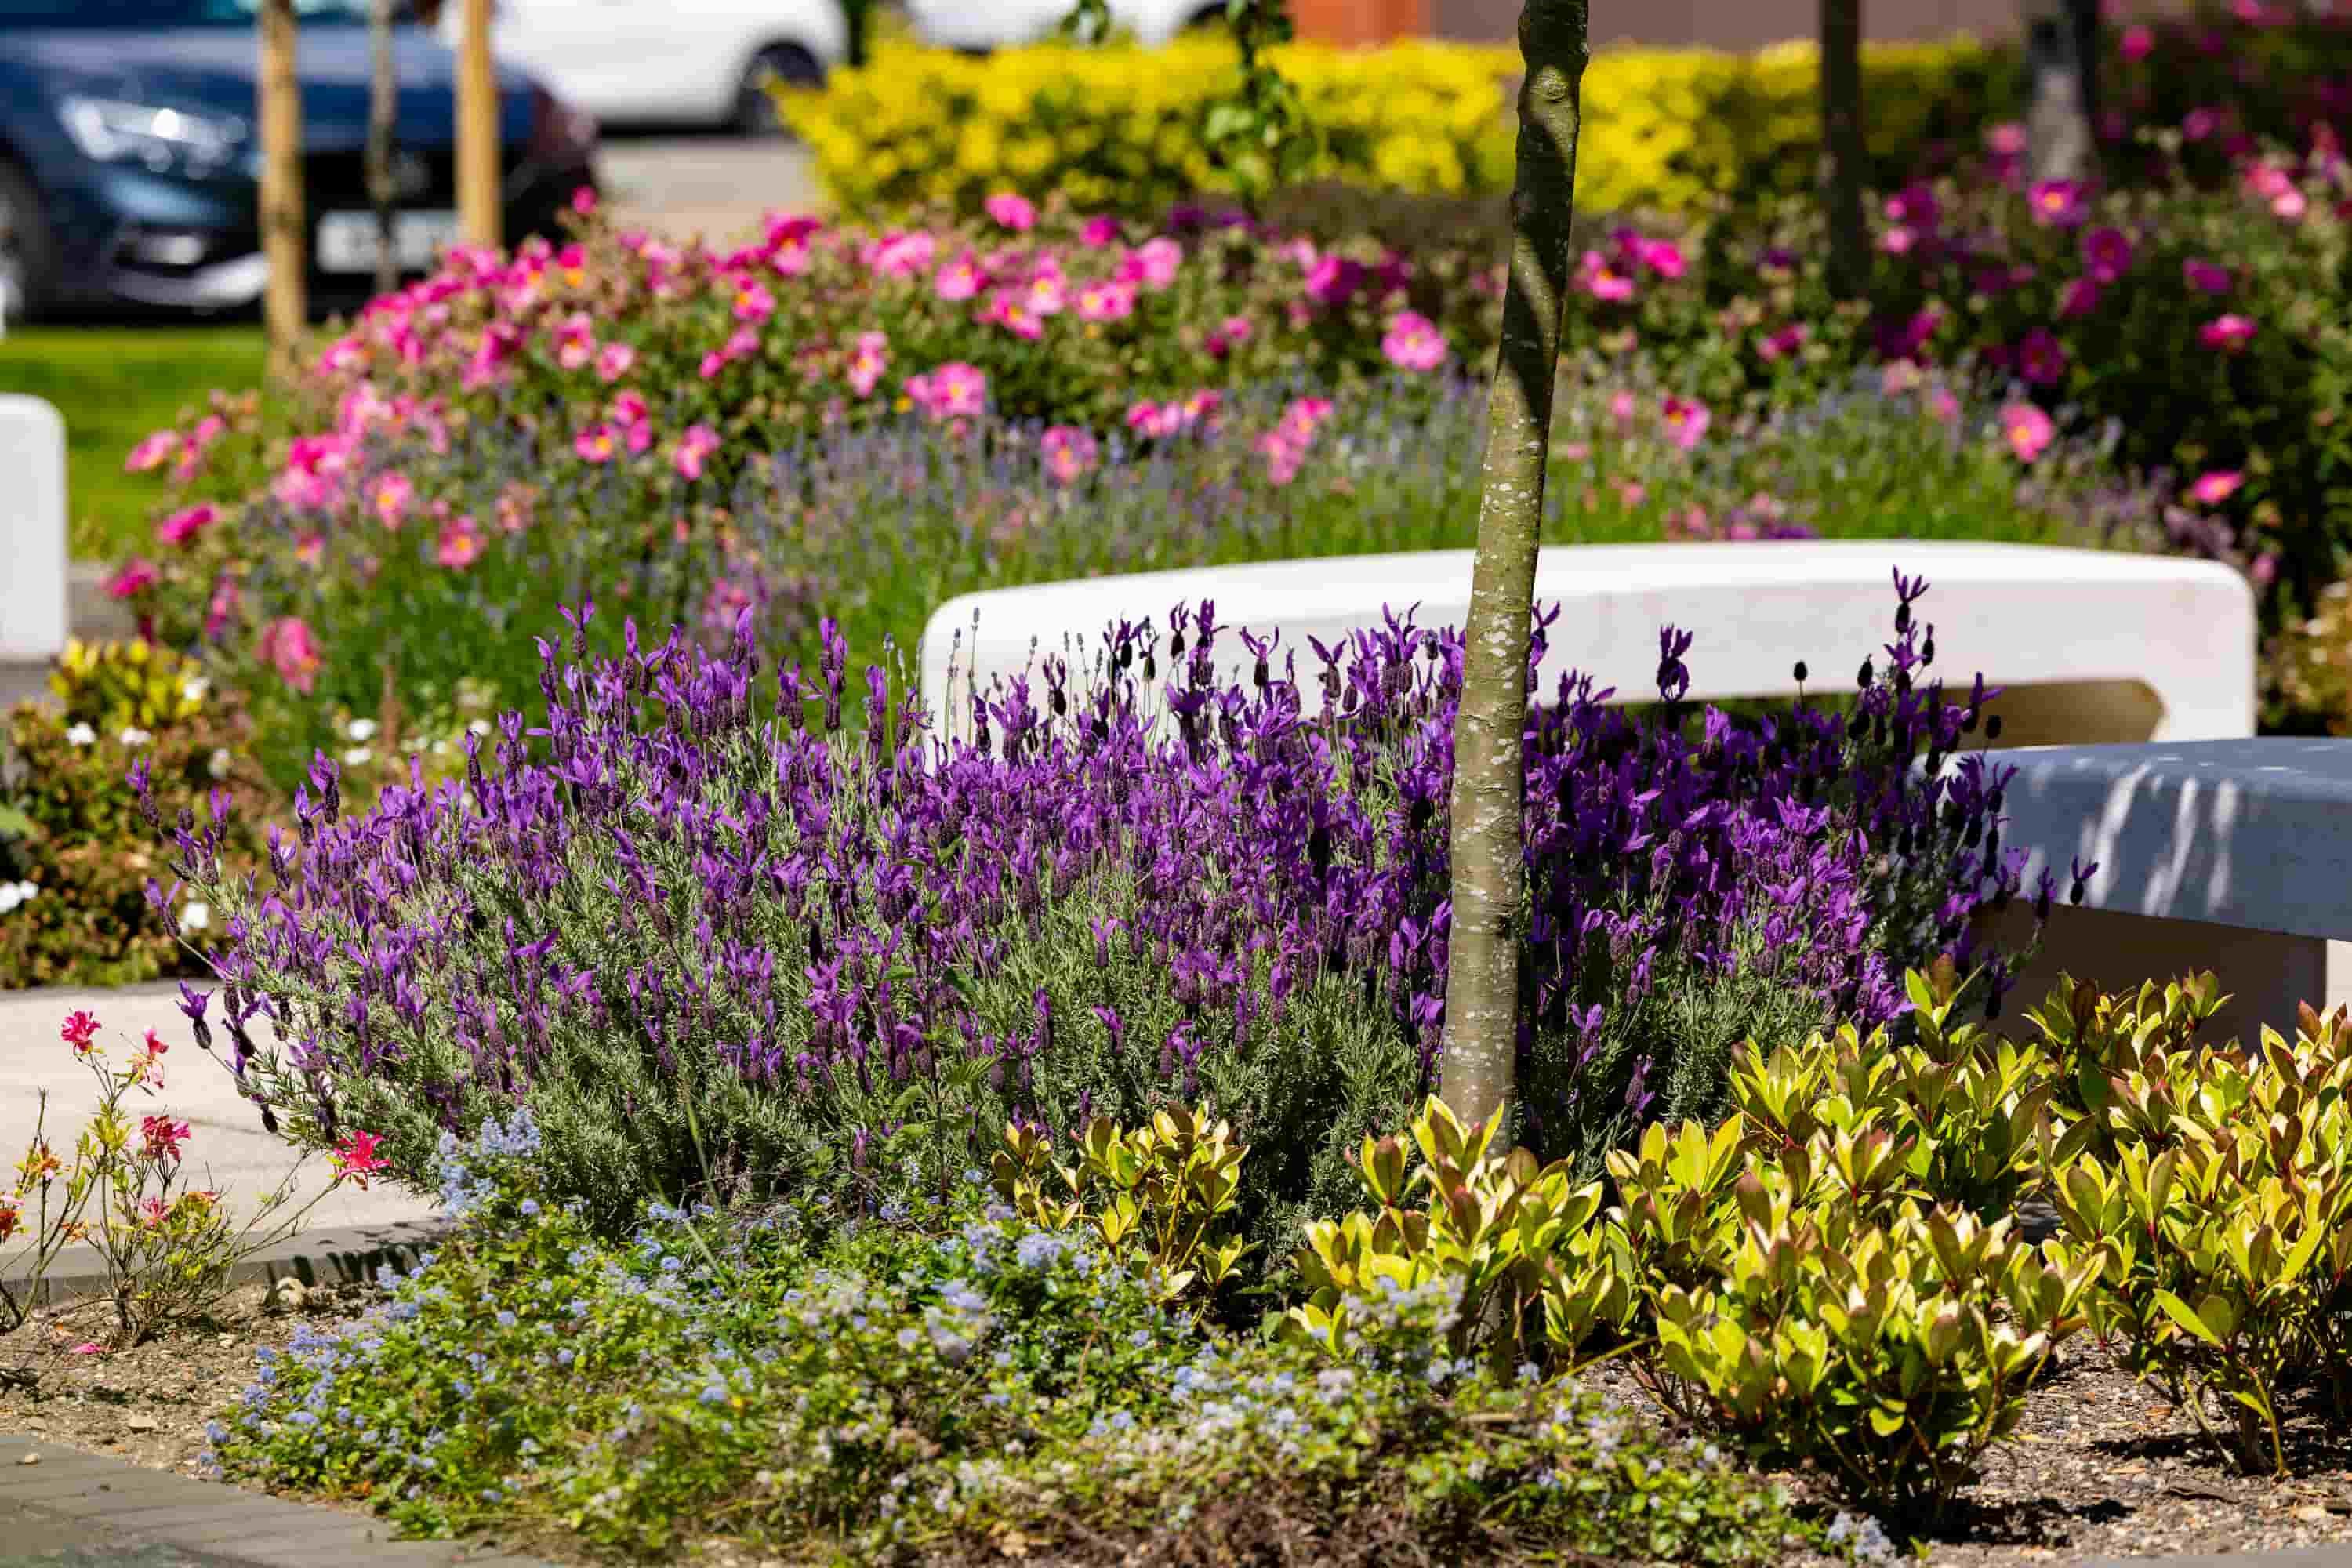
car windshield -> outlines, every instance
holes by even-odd
[[[260,0],[0,0],[0,31],[34,27],[88,29],[146,29],[187,27],[252,27]],[[294,9],[302,22],[330,24],[364,22],[368,15],[368,0],[294,0]]]

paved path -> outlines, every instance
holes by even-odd
[[[151,1026],[168,1046],[164,1090],[152,1097],[134,1089],[125,1106],[134,1115],[170,1113],[192,1125],[187,1155],[194,1184],[224,1191],[236,1213],[247,1215],[294,1163],[292,1152],[278,1138],[261,1130],[257,1110],[239,1097],[226,1067],[195,1048],[188,1022],[178,1009],[175,984],[95,991],[59,988],[0,993],[0,1173],[13,1168],[32,1135],[42,1089],[49,1093],[47,1133],[53,1144],[68,1147],[95,1105],[96,1088],[84,1064],[59,1040],[58,1025],[68,1011],[88,1009],[101,1021],[100,1042],[119,1062]],[[365,1193],[351,1186],[328,1194],[304,1220],[305,1228],[362,1229],[427,1218],[436,1207],[430,1199],[379,1180]],[[315,1157],[305,1164],[297,1204],[329,1186],[326,1161]],[[269,1036],[257,1030],[257,1043],[268,1044]]]
[[[320,1563],[341,1568],[445,1568],[450,1564],[499,1563],[527,1568],[527,1560],[499,1556],[495,1547],[441,1542],[393,1542],[385,1524],[364,1516],[296,1503],[19,1436],[0,1434],[0,1568],[318,1568]]]

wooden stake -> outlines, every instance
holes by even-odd
[[[299,342],[307,322],[307,226],[302,174],[302,126],[297,61],[296,16],[293,0],[262,0],[258,12],[259,68],[257,115],[261,139],[260,224],[268,269],[264,310],[269,363],[273,373],[284,376],[293,373]]]
[[[500,188],[499,101],[490,42],[492,0],[463,0],[463,25],[459,50],[457,139],[458,190],[461,223],[467,242],[495,247],[502,244]]]

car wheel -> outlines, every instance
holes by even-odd
[[[771,86],[821,87],[825,79],[824,67],[809,51],[796,45],[772,45],[760,50],[746,68],[739,89],[733,124],[738,133],[752,136],[781,136],[787,132],[770,95]]]
[[[0,158],[0,322],[11,322],[38,314],[50,301],[55,290],[58,266],[55,241],[33,184],[15,164]]]

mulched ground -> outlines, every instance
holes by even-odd
[[[2219,1462],[2188,1421],[2090,1342],[2080,1342],[2033,1394],[2019,1440],[1997,1448],[1960,1516],[1927,1544],[1935,1568],[2014,1568],[2027,1563],[2255,1551],[2352,1541],[2352,1434],[2328,1432],[2314,1407],[2292,1426],[2297,1479],[2283,1484],[2241,1475]],[[325,1330],[363,1305],[362,1289],[314,1290],[297,1310],[272,1307],[257,1286],[232,1297],[207,1328],[108,1355],[72,1354],[72,1347],[98,1338],[104,1309],[91,1306],[45,1316],[0,1342],[0,1429],[191,1475],[205,1445],[202,1427],[250,1382],[257,1346],[283,1347],[305,1321]],[[1592,1383],[1645,1408],[1649,1402],[1630,1375],[1612,1363],[1588,1373]],[[561,1542],[540,1538],[528,1550],[577,1560]],[[31,1387],[11,1381],[11,1371],[34,1373]]]

